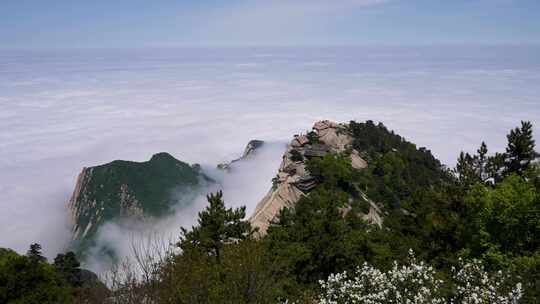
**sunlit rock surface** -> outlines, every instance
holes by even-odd
[[[306,169],[306,160],[313,157],[324,157],[327,153],[338,154],[344,154],[350,157],[352,167],[359,170],[366,168],[368,164],[352,146],[353,139],[349,134],[347,125],[324,120],[315,123],[311,132],[306,135],[295,135],[284,153],[282,162],[274,179],[272,187],[264,198],[259,202],[250,218],[250,222],[254,227],[258,227],[261,235],[265,234],[269,224],[277,215],[283,207],[294,207],[300,198],[317,186],[316,182]],[[375,203],[366,198],[370,205],[368,214],[362,215],[369,223],[381,225],[382,221],[380,214],[380,210]]]

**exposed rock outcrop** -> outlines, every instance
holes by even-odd
[[[318,134],[318,140],[323,143],[329,147],[335,152],[343,152],[352,142],[352,138],[348,134],[346,130],[346,125],[325,120],[314,123],[313,130]]]
[[[246,146],[243,153],[239,158],[235,159],[228,163],[222,163],[217,165],[217,168],[221,170],[228,171],[232,168],[232,165],[236,162],[248,159],[252,157],[257,151],[260,148],[264,145],[264,141],[260,140],[251,140]]]
[[[352,148],[353,138],[348,134],[347,125],[324,120],[314,123],[313,130],[306,135],[296,135],[291,141],[287,148],[277,174],[273,181],[272,187],[264,198],[259,202],[250,219],[252,225],[259,228],[259,233],[265,234],[269,224],[283,207],[293,207],[301,197],[305,195],[318,184],[306,169],[306,159],[314,157],[323,157],[328,153],[348,155],[351,159],[351,166],[356,169],[363,169],[367,167],[367,162],[361,157],[359,152]],[[369,201],[370,205],[369,212],[364,216],[368,222],[380,225],[382,221],[380,217],[380,211],[375,203]]]
[[[351,159],[351,166],[356,169],[363,169],[367,167],[368,165],[366,161],[360,156],[358,151],[354,150],[351,153],[350,157]]]
[[[382,212],[378,205],[366,196],[365,194],[361,193],[362,196],[364,200],[368,202],[369,206],[369,210],[367,214],[360,214],[365,221],[369,224],[373,225],[377,225],[382,228],[382,223],[383,221],[382,216]]]
[[[92,224],[100,221],[99,216],[100,210],[92,211],[96,206],[96,201],[88,198],[90,194],[85,190],[91,179],[93,168],[88,168],[84,167],[78,177],[74,191],[69,201],[68,208],[70,215],[70,222],[72,229],[72,239],[79,239],[85,236],[91,228]],[[89,216],[93,212],[95,218],[89,219],[87,224],[80,223],[79,219],[85,216]]]

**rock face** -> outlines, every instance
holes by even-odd
[[[313,130],[306,135],[296,135],[287,147],[277,174],[273,181],[273,185],[265,197],[259,202],[250,219],[252,225],[259,228],[259,234],[265,234],[269,224],[283,207],[293,207],[301,197],[305,195],[317,185],[314,179],[306,169],[306,160],[313,157],[324,157],[327,153],[338,154],[344,154],[350,157],[352,167],[359,170],[367,167],[367,162],[361,158],[360,153],[352,148],[353,139],[349,134],[347,125],[324,120],[314,123]],[[369,223],[381,225],[380,210],[375,203],[366,198],[365,199],[370,205],[368,214],[362,215]]]
[[[217,168],[221,170],[227,171],[231,170],[233,163],[247,159],[248,159],[254,155],[257,151],[260,148],[264,145],[264,141],[260,140],[251,140],[246,146],[243,153],[239,158],[235,159],[228,163],[222,163],[217,165]]]
[[[179,187],[187,187],[194,190],[211,180],[202,173],[198,165],[191,166],[178,160],[166,153],[157,153],[148,162],[135,162],[118,160],[107,164],[94,167],[84,168],[78,177],[75,189],[68,205],[70,213],[73,240],[82,246],[88,243],[96,233],[99,227],[108,221],[123,218],[141,220],[147,217],[156,217],[170,213],[171,207],[178,202],[178,198],[172,192]]]

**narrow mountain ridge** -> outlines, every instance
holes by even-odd
[[[241,161],[246,160],[254,156],[257,151],[264,146],[265,142],[261,140],[255,140],[250,140],[246,146],[241,156],[229,162],[217,164],[217,168],[220,170],[226,171],[230,171],[231,170],[233,165],[238,162]]]
[[[347,124],[341,124],[326,120],[315,122],[311,131],[306,134],[295,135],[287,147],[277,174],[273,181],[273,185],[267,194],[257,205],[250,219],[252,225],[259,228],[259,234],[265,234],[269,224],[277,216],[281,209],[293,207],[299,200],[317,185],[317,181],[306,168],[306,160],[317,157],[323,157],[328,154],[340,155],[348,157],[353,168],[357,170],[365,169],[369,164],[360,156],[360,152],[353,148],[353,140]],[[368,213],[363,216],[370,224],[382,225],[381,209],[373,202],[369,200],[370,207]]]

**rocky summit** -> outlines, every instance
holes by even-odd
[[[149,217],[158,217],[170,213],[172,206],[178,202],[179,198],[172,192],[180,187],[197,188],[212,180],[202,173],[198,165],[191,166],[176,159],[168,153],[159,153],[152,156],[150,160],[145,162],[138,162],[118,160],[99,166],[84,168],[78,177],[75,189],[69,202],[69,207],[74,244],[79,248],[89,245],[100,227],[106,222],[123,218],[128,218],[140,220]]]
[[[264,198],[259,202],[250,219],[251,224],[259,229],[259,234],[265,234],[269,224],[277,215],[282,208],[294,207],[300,198],[317,186],[316,180],[306,168],[306,161],[311,158],[318,157],[323,157],[328,154],[345,155],[350,158],[351,165],[354,169],[359,170],[366,168],[368,164],[352,146],[353,140],[347,124],[341,124],[324,120],[315,123],[311,131],[306,134],[295,135],[287,147],[286,151],[271,188]],[[377,205],[366,197],[363,198],[370,204],[368,213],[362,215],[369,223],[381,225],[382,221],[380,209]]]
[[[241,161],[246,160],[254,156],[255,153],[264,145],[264,141],[260,140],[252,140],[250,141],[249,141],[244,150],[243,154],[238,158],[231,161],[227,163],[221,163],[217,165],[217,168],[224,171],[229,171],[231,170],[234,163]]]

